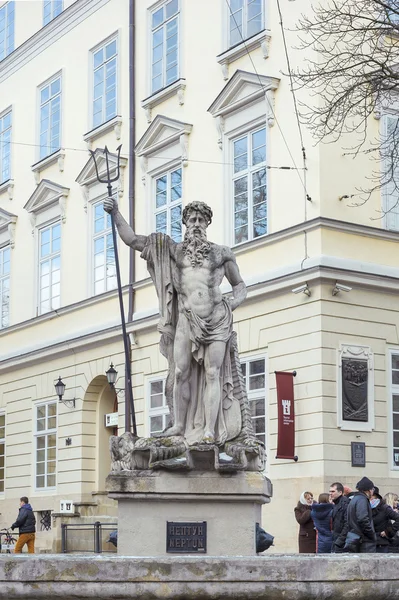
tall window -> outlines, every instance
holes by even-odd
[[[176,81],[179,77],[179,0],[170,0],[169,2],[165,2],[162,6],[152,13],[152,32],[151,36],[152,42],[152,58],[151,66],[152,80],[151,89],[152,94]]]
[[[9,326],[10,301],[10,246],[0,248],[0,329]]]
[[[39,231],[39,306],[41,314],[60,307],[60,277],[61,255],[61,227],[60,223],[56,223]]]
[[[155,198],[155,221],[156,231],[170,235],[175,242],[180,242],[182,238],[182,169],[180,168],[167,173],[156,179],[155,183],[156,187]]]
[[[113,244],[111,225],[111,216],[105,212],[101,203],[94,205],[93,215],[94,219],[94,233],[93,242],[94,258],[93,262],[94,268],[94,294],[98,294],[116,288],[116,275],[115,258]]]
[[[399,140],[399,116],[395,114],[385,114],[383,117],[383,126],[384,132],[383,137],[387,143],[382,145],[383,163],[384,177],[387,182],[383,189],[383,210],[385,214],[385,227],[390,230],[399,231],[399,209],[398,205],[399,197],[399,169],[397,165],[398,153],[397,145]]]
[[[266,177],[266,129],[262,128],[242,136],[233,142],[233,155],[234,163],[233,167],[234,209],[234,243],[238,244],[258,237],[267,233],[267,200]]]
[[[9,111],[0,118],[0,184],[10,179],[11,177],[11,138],[12,118],[11,111]]]
[[[61,13],[63,9],[63,0],[44,0],[43,5],[43,25],[46,25],[48,23]]]
[[[4,493],[5,481],[5,413],[0,414],[0,493]]]
[[[14,12],[15,4],[14,0],[11,0],[0,9],[0,60],[2,60],[11,53],[14,49]]]
[[[168,426],[170,414],[169,413],[169,409],[166,403],[165,392],[165,379],[160,379],[158,380],[149,381],[149,432],[151,437],[155,433],[160,433]]]
[[[259,358],[257,359],[242,361],[241,366],[244,379],[252,417],[255,435],[266,445],[266,385],[265,358]]]
[[[399,354],[391,354],[391,379],[392,401],[392,432],[393,466],[399,467]]]
[[[36,429],[35,436],[36,440],[35,459],[35,485],[37,489],[54,488],[56,485],[56,475],[57,413],[57,402],[52,402],[36,406]]]
[[[40,89],[40,159],[44,158],[58,150],[61,142],[61,77],[57,77]]]
[[[94,85],[93,90],[93,129],[111,119],[117,115],[117,40],[114,39],[93,52]]]
[[[263,4],[264,0],[229,0],[229,47],[233,46],[254,35],[262,30],[264,26]]]

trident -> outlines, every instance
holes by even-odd
[[[133,397],[131,375],[131,369],[130,354],[126,326],[123,302],[121,279],[117,243],[117,236],[113,212],[110,213],[111,223],[117,282],[119,302],[125,358],[125,391],[127,391],[127,403],[125,399],[125,431],[130,431],[130,425],[128,417],[128,410],[129,406],[132,420],[133,431],[133,435],[137,437],[137,431]],[[117,164],[115,177],[111,178],[109,163],[109,151],[106,145],[103,153],[105,154],[107,179],[100,178],[94,152],[90,150],[91,156],[94,162],[97,180],[101,183],[107,183],[108,197],[112,197],[112,183],[119,180],[120,174],[120,155],[122,144],[117,149]]]

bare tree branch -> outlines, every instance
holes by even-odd
[[[312,8],[313,15],[302,15],[297,27],[300,41],[299,50],[314,50],[314,58],[306,59],[304,67],[292,73],[297,88],[310,88],[313,103],[300,105],[301,120],[307,124],[317,141],[334,142],[346,133],[357,134],[353,147],[346,149],[346,153],[355,156],[360,152],[365,153],[379,162],[368,179],[369,186],[362,190],[363,198],[351,205],[360,205],[368,199],[373,191],[380,189],[388,190],[398,201],[387,210],[393,211],[399,203],[399,121],[392,120],[392,125],[377,139],[370,139],[370,118],[399,104],[399,0],[329,0]]]

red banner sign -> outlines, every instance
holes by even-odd
[[[278,428],[277,451],[276,458],[281,459],[288,459],[299,460],[295,455],[295,424],[294,401],[294,388],[293,383],[294,373],[280,372],[276,372],[277,397],[278,413]]]

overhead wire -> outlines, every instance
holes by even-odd
[[[187,162],[208,164],[225,165],[231,166],[234,163],[223,161],[214,161],[208,160],[194,159],[186,158]],[[40,144],[34,144],[21,142],[9,141],[0,141],[0,145],[17,145],[40,148]],[[281,166],[276,166],[266,165],[267,169],[294,170],[297,168],[302,169],[301,167]],[[87,153],[87,149],[67,147],[63,147],[59,150],[67,150]],[[170,159],[163,156],[152,155],[152,158],[164,160],[169,163]],[[52,155],[48,155],[44,158],[48,158]],[[54,154],[59,151],[54,151]]]

